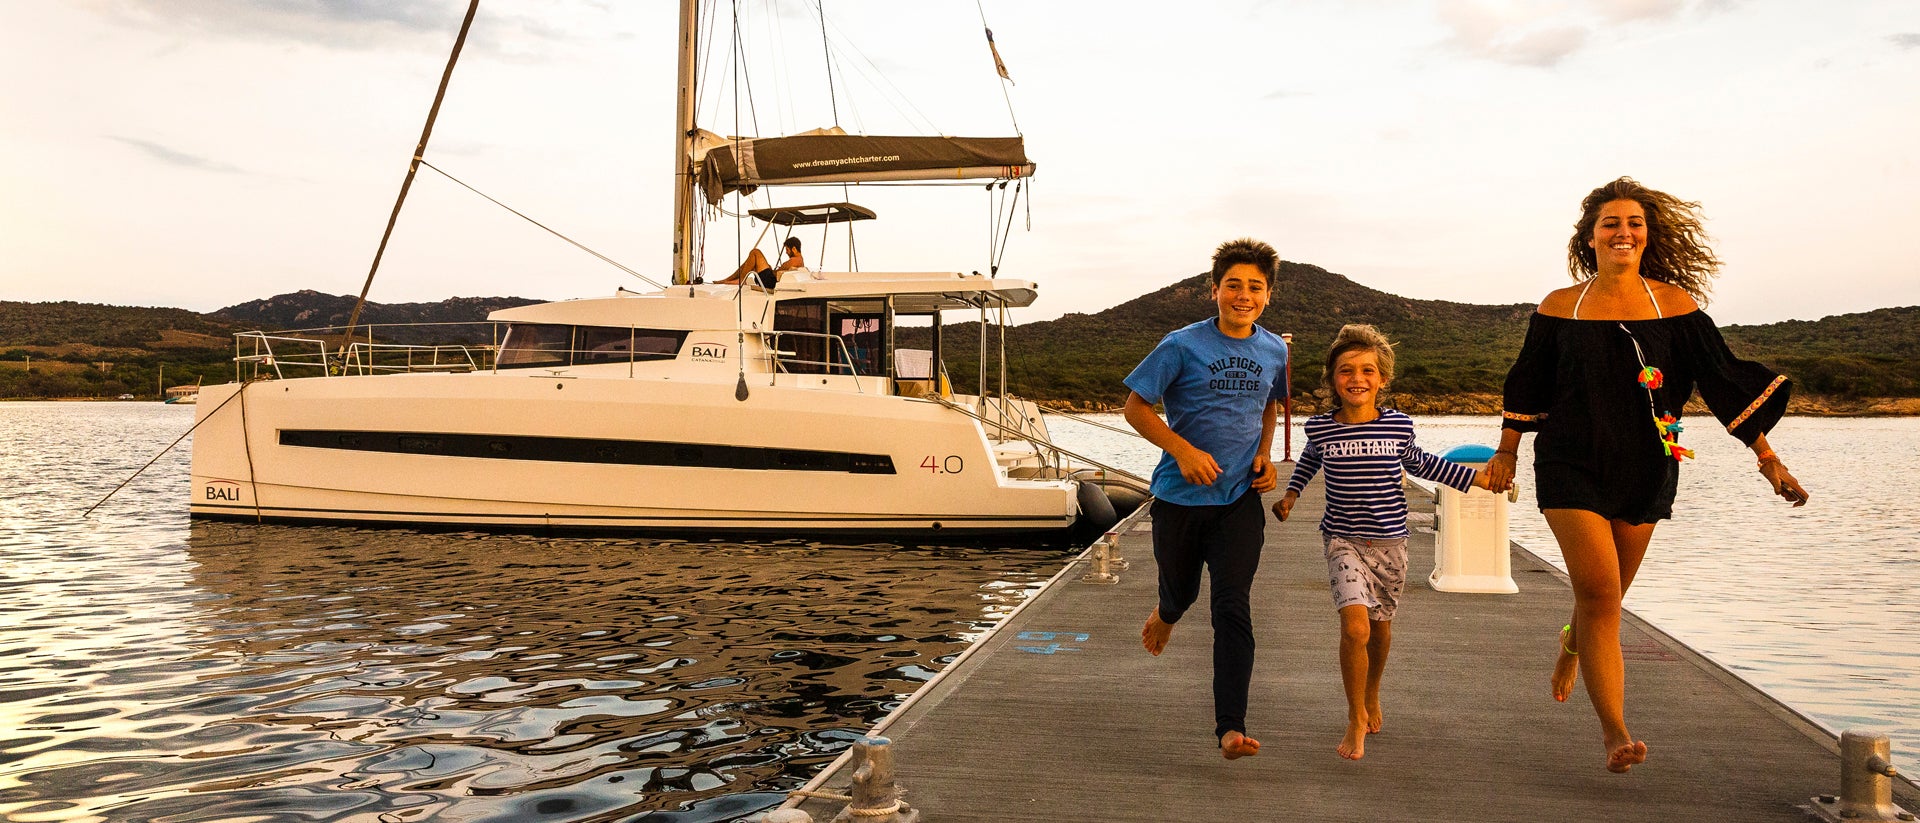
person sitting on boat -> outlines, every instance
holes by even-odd
[[[751,250],[745,262],[729,277],[717,282],[718,286],[744,283],[749,275],[757,276],[761,288],[771,290],[779,280],[782,272],[803,269],[805,264],[801,251],[802,243],[798,237],[789,236],[782,245],[786,258],[777,268],[773,267],[757,247]]]

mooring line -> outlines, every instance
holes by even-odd
[[[256,381],[247,381],[241,384],[241,389],[215,407],[212,411],[198,420],[185,432],[100,500],[83,512],[81,519],[85,519],[95,510],[175,447],[203,423],[210,419],[228,403],[243,395],[247,387]]]

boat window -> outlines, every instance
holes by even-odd
[[[556,367],[568,365],[569,352],[573,331],[572,327],[567,325],[514,323],[509,325],[501,346],[497,361],[498,368]]]
[[[576,365],[599,363],[658,360],[676,357],[689,332],[681,330],[669,330],[582,326],[577,328],[577,343],[574,361]]]
[[[845,342],[845,355],[851,357],[854,366],[861,375],[886,375],[883,346],[883,315],[847,315],[835,314],[833,332]],[[842,353],[835,351],[834,356],[839,360]]]
[[[825,340],[819,336],[826,332],[826,306],[823,300],[799,301],[787,300],[776,304],[774,327],[776,331],[806,333],[781,335],[772,342],[780,351],[790,353],[779,356],[781,369],[789,373],[818,374],[827,372],[828,349]]]

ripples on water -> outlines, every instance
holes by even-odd
[[[571,539],[189,522],[185,514],[187,449],[175,450],[84,522],[76,516],[191,424],[192,409],[151,404],[0,403],[0,711],[0,818],[12,821],[101,820],[732,820],[768,807],[799,786],[1061,566],[1061,549]]]
[[[1796,510],[1771,494],[1749,451],[1706,416],[1690,418],[1684,440],[1699,456],[1683,464],[1673,520],[1661,524],[1625,603],[1635,613],[1830,729],[1865,728],[1888,732],[1904,769],[1920,771],[1920,596],[1920,418],[1786,418],[1768,438],[1811,496],[1810,504]],[[1160,453],[1142,441],[1071,423],[1057,423],[1053,432],[1069,448],[1115,459],[1122,468],[1150,472]],[[1564,569],[1556,544],[1532,500],[1531,435],[1521,448],[1521,502],[1509,508],[1511,538]],[[1497,417],[1416,417],[1420,445],[1436,454],[1458,444],[1498,442]],[[1296,424],[1292,441],[1296,455],[1306,439]],[[1124,427],[1117,414],[1095,418]]]

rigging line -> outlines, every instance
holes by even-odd
[[[348,327],[349,337],[365,305],[367,296],[407,195],[427,146],[454,69],[477,10],[479,0],[471,0],[442,76],[420,137],[387,224],[379,243],[366,280],[350,316]]]
[[[741,40],[739,24],[739,0],[732,0],[732,41],[730,47],[730,71],[733,84],[733,114],[734,130],[733,147],[736,158],[741,156],[740,120],[739,116],[740,96],[740,74],[743,61],[741,53]],[[743,235],[742,221],[736,220],[736,246],[735,259],[744,260]],[[736,203],[746,198],[742,195],[736,193]]]
[[[753,124],[752,134],[758,136],[762,134],[757,119],[757,108],[754,102],[749,61],[746,58],[744,46],[741,48],[740,71],[743,77],[742,83],[746,92],[748,112]],[[734,25],[735,39],[744,43],[736,10],[736,19]]]
[[[1012,82],[1003,75],[999,75],[999,69],[997,47],[994,51],[996,62],[996,75],[1000,76],[999,84],[1008,110],[1010,119],[1016,135],[1023,135],[1018,124],[1007,86]],[[976,0],[976,6],[979,11],[981,21],[991,48],[993,43],[991,31],[987,21],[982,0]]]
[[[990,270],[996,275],[1006,251],[1010,246],[1011,226],[1017,210],[1024,181],[1016,182],[1012,203],[1009,207],[1006,227],[1001,236],[1001,243],[998,256],[992,263]]]
[[[827,83],[833,115],[835,127],[840,127],[840,122],[837,107],[837,96],[834,88],[832,68],[833,68],[831,47],[827,37],[827,26],[823,0],[815,0],[815,4],[818,10],[821,24],[821,34],[825,59]]]
[[[226,405],[245,392],[247,386],[255,381],[250,380],[243,383],[240,389],[198,420],[186,431],[101,499],[82,513],[81,519],[85,519],[95,510],[136,478],[163,456],[170,452],[189,435],[219,412]]]
[[[872,69],[870,77],[884,82],[898,100],[906,105],[911,112],[901,109],[897,104],[894,109],[910,118],[917,116],[928,132],[938,134],[945,134],[926,114],[913,105],[911,97],[898,87],[872,59],[864,53],[854,41],[835,25],[833,30],[841,36],[842,55],[848,50]],[[859,68],[858,63],[853,63],[855,69]],[[879,83],[873,83],[874,87],[879,88]]]
[[[502,208],[572,245],[658,289],[665,289],[663,285],[616,261],[578,242],[492,197],[420,158],[419,164],[437,173]]]
[[[708,13],[701,16],[702,31],[697,38],[700,44],[695,48],[700,57],[698,61],[701,73],[696,88],[706,94],[710,88],[707,82],[708,77],[707,73],[716,61],[712,60],[713,30],[716,25],[717,13],[713,13],[717,0],[707,3]],[[697,124],[700,101],[696,99],[695,104]],[[718,90],[714,89],[711,93],[718,95]]]

